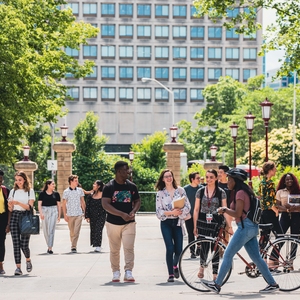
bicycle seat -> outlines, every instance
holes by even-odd
[[[273,228],[273,224],[271,223],[267,223],[269,224],[259,224],[259,229],[264,230],[272,229]]]

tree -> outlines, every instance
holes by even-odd
[[[0,6],[0,112],[0,126],[5,129],[0,132],[1,163],[10,162],[16,155],[20,144],[26,133],[26,127],[34,126],[38,123],[56,121],[57,116],[62,114],[61,108],[66,97],[66,87],[59,82],[68,73],[72,73],[78,78],[92,72],[93,61],[86,61],[81,66],[76,59],[67,55],[63,49],[67,47],[79,49],[79,45],[86,42],[87,38],[94,37],[98,30],[91,25],[76,21],[70,9],[61,9],[61,5],[66,4],[64,0],[37,1],[33,0],[2,0]]]

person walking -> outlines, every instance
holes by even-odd
[[[42,192],[39,194],[38,201],[38,208],[42,222],[43,231],[46,242],[48,247],[47,252],[49,254],[53,254],[53,249],[52,251],[54,240],[56,222],[60,222],[61,209],[60,196],[58,192],[55,192],[55,183],[51,178],[45,182]]]
[[[136,228],[135,215],[140,208],[141,202],[138,190],[135,184],[128,180],[130,173],[128,163],[124,161],[119,161],[114,164],[115,178],[111,180],[104,186],[102,194],[102,206],[107,212],[106,228],[109,241],[110,251],[110,259],[113,275],[112,282],[119,282],[121,277],[120,268],[120,254],[121,242],[123,245],[125,264],[124,268],[125,272],[124,279],[125,282],[135,282],[132,272],[134,265],[134,245],[136,233]]]
[[[84,197],[84,193],[82,189],[78,187],[78,175],[70,175],[68,178],[69,186],[63,193],[63,208],[64,218],[68,225],[70,231],[71,249],[71,253],[77,253],[77,244],[80,232],[82,221],[83,215],[84,217],[86,207]]]
[[[13,189],[10,191],[8,199],[8,209],[11,211],[10,228],[14,252],[14,257],[16,266],[15,275],[22,275],[21,264],[21,249],[26,259],[26,268],[27,272],[32,272],[32,265],[30,257],[30,252],[29,245],[30,235],[20,233],[19,225],[19,221],[21,218],[21,216],[25,214],[26,210],[30,210],[33,206],[35,201],[35,194],[28,177],[24,171],[19,171],[15,173],[15,181]]]
[[[166,260],[169,276],[167,282],[174,282],[174,277],[179,278],[178,262],[183,246],[183,229],[184,220],[189,215],[191,207],[184,188],[178,186],[175,179],[172,170],[166,169],[161,172],[156,185],[157,194],[156,197],[156,215],[160,221],[160,226],[166,249]],[[182,203],[179,208],[172,204],[173,200],[177,199],[183,199]]]
[[[231,239],[224,253],[223,262],[220,268],[217,278],[213,281],[207,281],[202,279],[201,282],[203,286],[216,293],[220,292],[223,281],[232,264],[234,255],[244,246],[247,252],[259,270],[268,285],[267,287],[259,291],[262,293],[270,293],[279,290],[279,287],[270,272],[266,263],[261,256],[257,239],[258,231],[258,225],[254,223],[249,219],[247,217],[245,212],[248,212],[250,208],[250,197],[254,194],[251,188],[244,183],[248,175],[246,171],[238,168],[233,168],[227,172],[228,178],[228,188],[232,191],[231,194],[232,200],[229,209],[226,205],[218,209],[218,214],[225,214],[235,218],[238,227]]]
[[[101,252],[102,239],[102,235],[105,222],[106,218],[106,212],[102,205],[102,192],[104,185],[102,181],[96,180],[93,185],[92,193],[87,197],[86,203],[86,207],[85,216],[86,220],[90,225],[90,240],[91,246],[95,247],[95,252]]]

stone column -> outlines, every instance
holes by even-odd
[[[171,170],[174,174],[175,179],[178,185],[180,185],[180,169],[181,165],[180,160],[180,153],[184,152],[184,148],[183,144],[179,143],[165,143],[163,147],[163,149],[167,154],[167,168]]]
[[[14,167],[16,171],[25,171],[23,172],[27,175],[30,180],[32,188],[34,189],[34,171],[38,169],[38,167],[37,163],[34,162],[29,160],[22,160],[24,161],[20,161],[16,163],[15,163]]]
[[[56,189],[62,198],[63,192],[69,185],[68,182],[68,178],[72,173],[72,154],[76,149],[76,145],[70,142],[58,142],[53,145],[54,150],[57,154],[57,182]]]
[[[218,167],[223,164],[222,163],[222,162],[215,161],[209,160],[207,160],[204,164],[204,166],[203,164],[204,168],[206,171],[210,169],[216,169],[214,170],[218,171]]]

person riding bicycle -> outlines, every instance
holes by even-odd
[[[248,172],[238,168],[233,168],[227,172],[228,178],[228,187],[231,192],[230,196],[232,197],[230,208],[224,207],[218,209],[218,214],[226,214],[236,219],[237,227],[238,227],[230,241],[224,253],[223,262],[220,268],[217,278],[213,281],[201,280],[202,285],[208,289],[217,293],[220,292],[223,280],[231,267],[234,255],[244,246],[248,254],[255,264],[269,285],[260,291],[262,293],[270,293],[279,290],[279,286],[275,281],[269,270],[267,265],[260,255],[257,237],[258,231],[258,225],[254,223],[249,219],[247,218],[246,213],[250,207],[250,196],[254,194],[251,188],[243,182],[247,180]],[[241,220],[243,220],[243,227]]]

